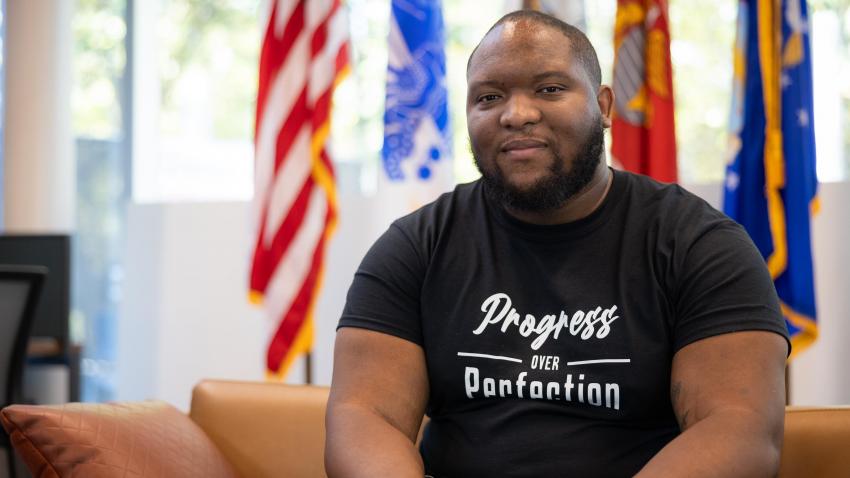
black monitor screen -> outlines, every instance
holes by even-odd
[[[62,344],[68,344],[69,303],[70,299],[69,269],[70,241],[68,235],[23,235],[5,234],[0,236],[0,264],[25,265],[40,265],[48,268],[48,274],[44,282],[41,295],[36,309],[32,332],[32,336],[56,338]]]

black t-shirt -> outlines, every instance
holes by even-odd
[[[355,275],[339,325],[372,329],[412,341],[424,348],[430,386],[427,413],[431,419],[420,447],[427,473],[441,477],[514,476],[631,476],[680,432],[670,402],[670,371],[673,354],[688,343],[714,335],[742,330],[768,330],[787,336],[775,291],[760,254],[741,227],[677,185],[664,185],[638,175],[615,171],[611,189],[600,207],[587,218],[566,224],[545,226],[522,223],[489,200],[480,181],[460,186],[412,214],[397,220],[371,248]]]

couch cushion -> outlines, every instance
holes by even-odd
[[[237,476],[217,448],[188,417],[166,403],[149,401],[123,404],[83,404],[75,403],[59,406],[32,406],[16,405],[4,408],[0,414],[3,426],[9,434],[14,447],[35,476],[41,478],[64,477],[86,477],[99,478],[122,477],[177,477],[196,476],[229,478]]]
[[[850,453],[846,452],[850,441],[850,407],[786,407],[784,437],[779,478],[810,477],[850,477]]]

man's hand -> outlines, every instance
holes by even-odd
[[[338,331],[335,345],[333,377],[326,418],[326,435],[325,468],[329,477],[368,477],[385,476],[422,478],[424,466],[415,444],[427,401],[429,390],[424,353],[421,347],[409,341],[385,334],[356,328],[343,328]]]
[[[784,373],[787,345],[783,337],[771,332],[747,331],[720,335],[697,341],[680,349],[673,358],[671,377],[671,399],[682,433],[658,453],[637,476],[642,477],[774,477],[778,472],[783,433],[785,388]]]

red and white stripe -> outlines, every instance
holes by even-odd
[[[255,135],[255,216],[256,232],[250,279],[251,294],[256,299],[261,299],[269,316],[279,324],[269,345],[267,367],[269,372],[283,376],[295,355],[309,350],[312,339],[311,313],[319,287],[327,237],[335,222],[336,208],[332,165],[326,151],[330,117],[330,103],[334,86],[348,65],[347,17],[338,0],[275,0],[269,5],[266,30],[261,52]]]

